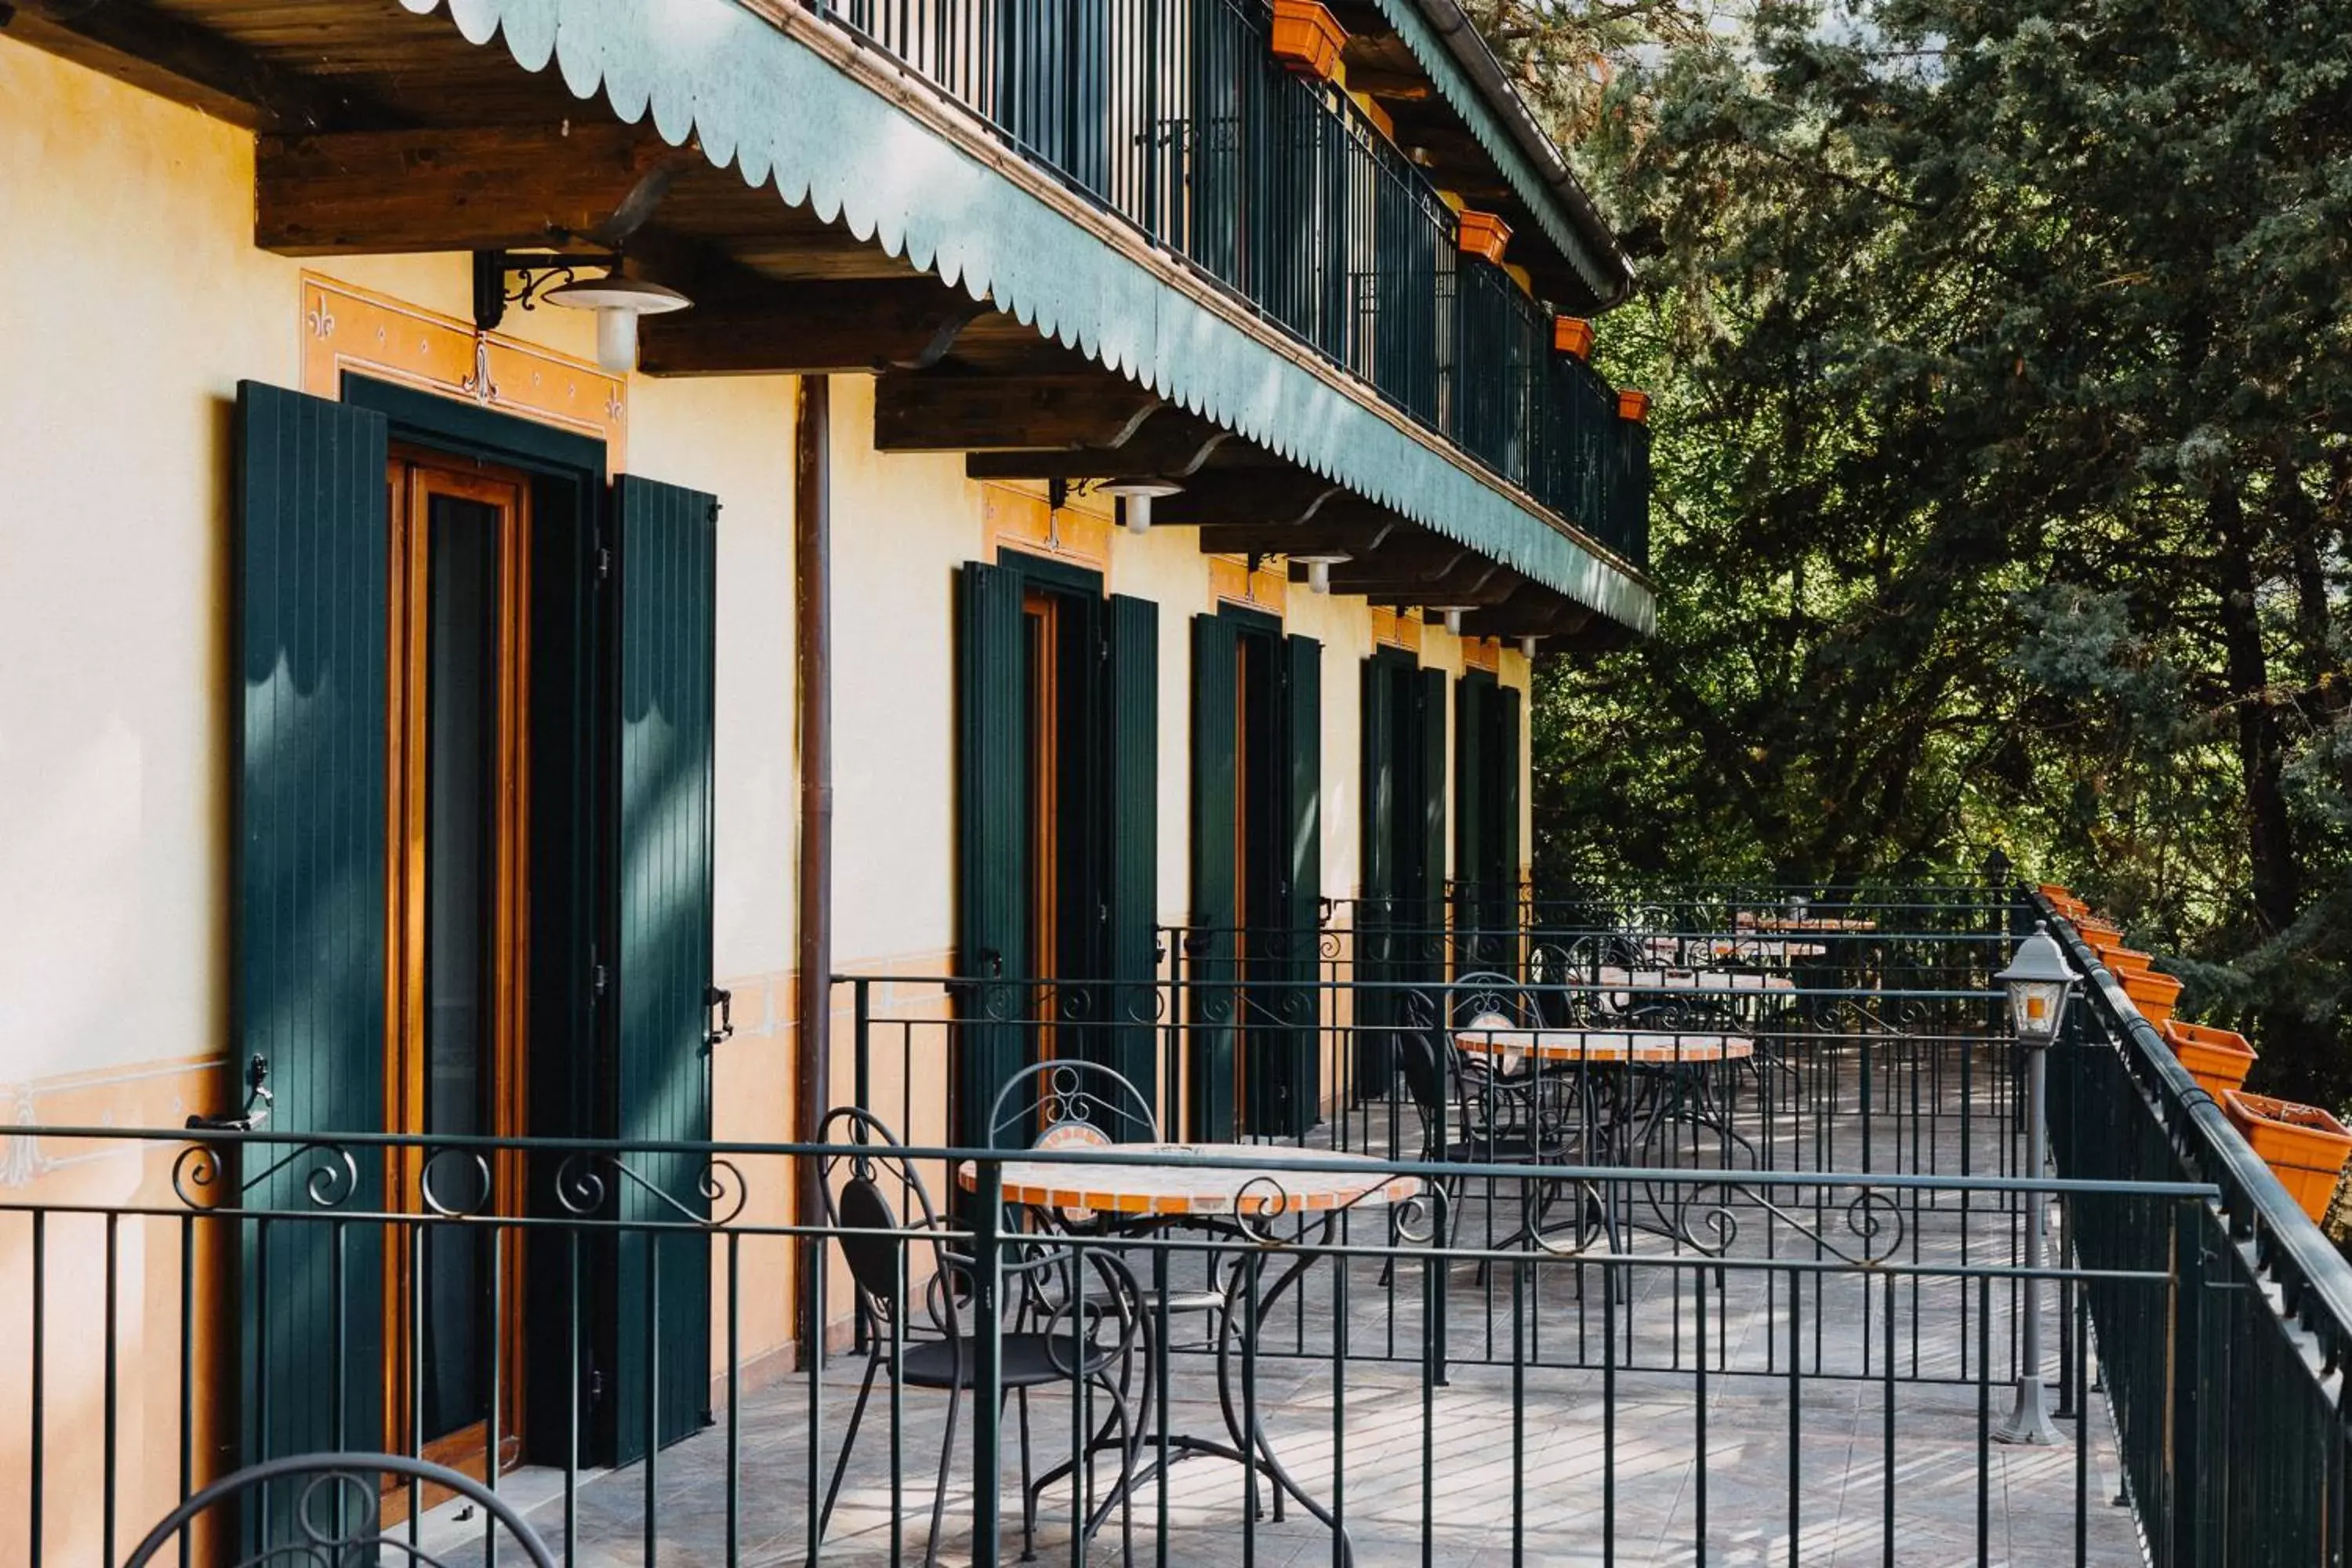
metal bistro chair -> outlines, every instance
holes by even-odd
[[[233,1560],[239,1568],[343,1568],[383,1562],[428,1568],[477,1559],[488,1533],[507,1538],[533,1568],[554,1568],[555,1557],[509,1501],[475,1479],[454,1469],[409,1457],[362,1452],[328,1452],[274,1458],[236,1470],[190,1496],[163,1519],[124,1560],[124,1568],[148,1568],[205,1514],[233,1502],[258,1519],[257,1544]],[[404,1531],[383,1529],[380,1500],[385,1478],[442,1488],[487,1516],[483,1524],[462,1531],[462,1545],[446,1558],[408,1542]],[[272,1488],[281,1489],[279,1506],[270,1506]]]
[[[992,1105],[989,1123],[989,1147],[1053,1149],[1161,1142],[1151,1104],[1131,1080],[1108,1066],[1082,1058],[1056,1058],[1032,1065],[1006,1082]],[[1165,1293],[1164,1312],[1170,1316],[1198,1314],[1208,1319],[1206,1338],[1196,1349],[1215,1349],[1227,1301],[1224,1281],[1213,1279],[1200,1289],[1170,1288]],[[1162,1309],[1161,1292],[1147,1285],[1140,1289],[1140,1301],[1156,1322]],[[1097,1216],[1073,1213],[1061,1217],[1069,1223],[1087,1224]]]
[[[961,1317],[975,1259],[948,1247],[950,1237],[912,1161],[885,1124],[861,1109],[838,1108],[820,1126],[820,1181],[827,1228],[843,1250],[870,1337],[866,1366],[817,1521],[820,1542],[830,1521],[877,1378],[885,1372],[906,1386],[945,1391],[950,1400],[924,1563],[935,1565],[963,1395],[978,1387],[978,1343]],[[1027,1415],[1028,1393],[1058,1385],[1069,1388],[1082,1408],[1089,1391],[1108,1398],[1112,1413],[1086,1443],[1090,1455],[1116,1430],[1120,1451],[1130,1455],[1140,1437],[1129,1413],[1132,1358],[1142,1320],[1139,1292],[1125,1263],[1106,1249],[1032,1243],[1001,1267],[1009,1324],[999,1332],[1001,1383],[1004,1396],[1019,1400],[1024,1560],[1034,1556],[1035,1506]],[[1123,1528],[1131,1549],[1132,1510],[1123,1508]],[[925,1321],[918,1321],[910,1304],[919,1293]],[[1085,1509],[1073,1511],[1083,1530]]]

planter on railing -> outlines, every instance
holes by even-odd
[[[1458,214],[1459,247],[1462,254],[1477,258],[1498,267],[1502,264],[1511,232],[1510,228],[1496,214],[1466,209]]]
[[[2069,917],[2087,942],[2095,947],[2103,942],[2119,945],[2123,935],[2123,927],[2118,923],[2090,913],[2086,912]]]
[[[2099,955],[2103,963],[2119,978],[2126,981],[2133,975],[2148,972],[2154,955],[2146,952],[2126,948],[2118,942],[2089,937],[2090,945]]]
[[[1317,0],[1274,0],[1271,51],[1285,67],[1297,74],[1323,80],[1331,79],[1348,35],[1332,13]]]
[[[2148,1022],[2160,1027],[2170,1019],[2183,986],[2182,981],[2174,976],[2151,970],[2121,975],[2124,990]]]
[[[2159,1027],[2179,1062],[2202,1088],[2218,1098],[2241,1087],[2257,1056],[2242,1035],[2233,1031],[2168,1018]]]
[[[2322,1108],[2230,1090],[2221,1097],[2226,1114],[2303,1209],[2315,1222],[2325,1217],[2352,1148],[2352,1131]]]
[[[1627,388],[1618,392],[1618,415],[1621,419],[1635,423],[1646,423],[1652,401],[1650,394],[1642,390]]]
[[[1587,319],[1567,316],[1555,316],[1554,321],[1554,350],[1581,362],[1589,361],[1595,341],[1595,330],[1592,322]]]

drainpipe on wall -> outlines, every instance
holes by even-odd
[[[794,528],[795,626],[800,810],[795,1035],[798,1071],[794,1140],[813,1144],[830,1100],[831,849],[832,840],[829,524],[830,520],[829,380],[824,375],[803,375],[798,382],[795,410]],[[802,1289],[801,1366],[814,1366],[824,1353],[821,1291],[823,1244],[808,1238],[799,1247]],[[803,1225],[819,1225],[823,1210],[820,1162],[811,1157],[802,1163],[797,1218]]]

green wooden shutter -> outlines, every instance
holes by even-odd
[[[1154,995],[1157,974],[1158,763],[1158,606],[1150,601],[1114,595],[1108,605],[1108,699],[1109,858],[1108,887],[1107,974],[1111,983],[1106,1059],[1157,1108],[1159,1101]]]
[[[1448,754],[1446,673],[1433,668],[1415,671],[1413,684],[1417,747],[1406,763],[1416,769],[1413,795],[1419,813],[1416,874],[1412,910],[1419,934],[1412,944],[1412,980],[1425,984],[1444,978],[1444,952]]]
[[[1497,741],[1495,771],[1499,776],[1496,807],[1497,853],[1500,882],[1489,913],[1490,928],[1507,933],[1506,957],[1517,958],[1522,890],[1520,887],[1521,842],[1520,837],[1522,759],[1522,697],[1517,689],[1505,688],[1498,691],[1496,721]]]
[[[239,765],[236,784],[234,1026],[236,1046],[227,1104],[244,1101],[244,1065],[256,1054],[268,1059],[271,1131],[329,1135],[383,1131],[386,993],[388,544],[387,423],[381,416],[249,381],[238,386],[235,446]],[[331,1449],[381,1447],[382,1232],[308,1220],[248,1221],[239,1228],[239,1462]],[[308,1184],[318,1173],[356,1172],[356,1189],[338,1181],[336,1211],[373,1213],[382,1206],[382,1161],[359,1150],[352,1163],[255,1146],[239,1172],[245,1207],[289,1212],[319,1207]],[[290,1520],[292,1499],[281,1488],[268,1500],[273,1527]],[[265,1521],[249,1509],[245,1529],[257,1541]]]
[[[1000,1089],[1025,1062],[1028,961],[1025,911],[1030,878],[1024,787],[1028,744],[1022,578],[1014,570],[974,563],[964,565],[958,579],[958,974],[971,983],[960,997],[953,1128],[958,1143],[972,1148],[987,1144],[987,1115]]]
[[[1489,776],[1486,724],[1494,691],[1493,678],[1475,671],[1465,674],[1456,687],[1454,744],[1454,917],[1455,924],[1455,972],[1488,969],[1484,937],[1486,900],[1491,896],[1483,835],[1487,826],[1486,799]]]
[[[1277,929],[1265,943],[1265,1012],[1275,1020],[1268,1027],[1252,1030],[1248,1075],[1252,1133],[1302,1137],[1319,1120],[1320,816],[1321,742],[1320,643],[1296,634],[1284,639],[1277,730],[1285,754],[1280,813],[1285,849]]]
[[[627,476],[613,487],[619,550],[620,806],[615,1132],[624,1142],[707,1141],[710,1135],[709,1011],[712,958],[715,592],[718,501],[711,496]],[[696,1430],[707,1418],[709,1241],[697,1231],[623,1233],[615,1269],[614,1437],[623,1463]],[[705,1212],[703,1161],[687,1154],[635,1154],[625,1158],[646,1183],[619,1182],[613,1197],[622,1221],[677,1223]]]
[[[1191,1131],[1194,1139],[1221,1140],[1233,1137],[1236,1065],[1237,972],[1235,857],[1239,638],[1236,623],[1213,614],[1196,616],[1193,624],[1192,827],[1192,928],[1185,938],[1183,970],[1189,991]]]
[[[1364,984],[1354,998],[1356,1098],[1363,1100],[1384,1097],[1393,1079],[1395,1056],[1388,1032],[1396,1015],[1391,995],[1382,988],[1397,972],[1391,946],[1400,922],[1397,909],[1398,785],[1396,687],[1391,661],[1377,653],[1361,665],[1360,888],[1351,939],[1355,974]]]

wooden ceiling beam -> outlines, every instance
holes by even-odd
[[[673,179],[705,162],[697,143],[672,148],[649,128],[583,121],[565,126],[519,126],[461,130],[367,132],[259,138],[257,161],[257,246],[290,256],[499,249],[617,244],[648,217]]]
[[[1474,611],[1465,616],[1464,631],[1466,636],[1513,638],[1529,636],[1547,637],[1574,637],[1583,634],[1597,616],[1590,608],[1526,579],[1515,579],[1514,593],[1499,603]]]
[[[1345,489],[1306,470],[1291,468],[1220,469],[1213,467],[1204,468],[1181,493],[1156,502],[1153,516],[1155,526],[1254,525],[1271,531],[1304,524],[1319,517],[1342,515],[1354,499]]]
[[[992,307],[927,277],[898,279],[806,282],[731,292],[674,314],[647,318],[642,324],[641,368],[648,374],[668,375],[853,373],[926,369],[940,361],[963,328]]]
[[[884,374],[876,385],[875,446],[884,451],[981,451],[1012,449],[1114,447],[1128,440],[1161,402],[1156,395],[1102,371],[1069,371],[1018,376],[934,372]]]
[[[214,31],[137,0],[16,0],[0,6],[0,25],[10,37],[243,127],[311,131],[391,123],[383,110],[331,83],[299,74],[266,61]]]
[[[1031,479],[1107,480],[1154,479],[1181,481],[1197,473],[1213,454],[1233,438],[1231,433],[1181,409],[1164,405],[1153,410],[1128,439],[1114,446],[1057,450],[974,453],[966,458],[967,476],[974,479]]]
[[[1293,525],[1227,524],[1203,526],[1200,531],[1200,548],[1203,553],[1284,555],[1344,552],[1352,554],[1370,554],[1405,533],[1412,526],[1391,515],[1339,521],[1315,521]]]

